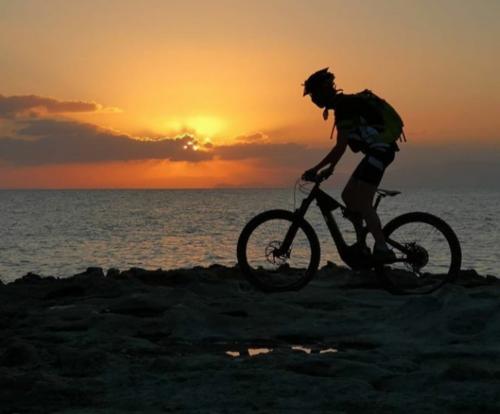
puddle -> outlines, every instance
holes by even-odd
[[[263,354],[267,354],[272,352],[274,350],[270,348],[248,348],[246,354],[243,355],[247,355],[251,357]],[[225,351],[226,355],[233,357],[238,357],[242,354],[238,351]]]
[[[310,354],[312,350],[311,348],[304,347],[299,345],[297,346],[292,346],[291,349],[295,351],[300,351]]]
[[[323,354],[328,353],[337,353],[338,349],[333,348],[317,349],[310,348],[299,345],[295,346],[292,346],[291,349],[295,351],[300,351],[304,352],[308,354],[315,353]]]
[[[327,349],[320,350],[319,354],[330,353],[337,353],[338,351],[338,349],[331,348],[327,348]]]
[[[259,355],[267,354],[273,352],[274,348],[247,348],[246,352],[235,351],[231,350],[226,351],[225,354],[229,356],[234,358],[242,356],[248,356],[253,357]],[[288,348],[281,348],[284,349],[289,349],[292,351],[296,351],[303,352],[307,354],[316,354],[337,353],[339,349],[331,348],[332,347],[322,349],[314,348],[310,348],[300,345],[295,345]]]
[[[240,356],[240,352],[236,351],[225,351],[226,355],[233,357],[237,357]]]
[[[266,354],[272,352],[273,350],[274,349],[264,348],[249,348],[248,351],[249,356],[254,356],[262,354]]]

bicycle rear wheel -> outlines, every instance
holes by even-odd
[[[304,219],[296,217],[292,212],[284,210],[272,210],[260,214],[255,217],[245,226],[240,235],[237,247],[237,255],[238,263],[243,274],[252,285],[265,292],[277,292],[297,290],[303,287],[311,280],[318,268],[320,259],[320,247],[318,239],[313,229]],[[294,222],[298,227],[288,251],[283,251],[282,247],[285,236]]]
[[[390,265],[379,268],[377,272],[388,290],[396,294],[428,294],[439,288],[446,283],[454,280],[458,275],[461,264],[461,248],[457,237],[449,225],[441,219],[428,213],[415,212],[402,215],[389,222],[383,229],[384,235],[388,244],[396,254],[398,261]]]

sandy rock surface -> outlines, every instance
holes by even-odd
[[[106,277],[100,268],[94,268],[68,279],[41,278],[32,274],[0,288],[0,413],[50,412],[55,413],[189,412],[206,413],[291,412],[360,413],[444,413],[500,413],[500,285],[496,278],[484,278],[471,271],[462,272],[459,281],[429,296],[410,297],[390,295],[371,278],[333,265],[323,268],[309,286],[298,292],[268,295],[254,290],[242,279],[237,270],[215,265],[210,267],[168,271],[108,270]]]

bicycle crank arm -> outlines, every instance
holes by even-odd
[[[402,253],[407,254],[409,253],[409,250],[403,245],[391,239],[387,239],[389,240],[386,240],[387,244],[388,244],[402,252]]]

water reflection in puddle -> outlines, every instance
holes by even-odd
[[[250,356],[254,356],[262,354],[266,354],[272,352],[273,350],[274,349],[264,348],[249,348],[248,351],[248,355]]]
[[[326,349],[320,350],[319,354],[330,353],[336,353],[339,351],[336,349],[332,348],[328,348]]]
[[[334,348],[316,349],[306,347],[299,345],[295,346],[292,346],[291,349],[295,351],[301,351],[306,353],[309,354],[313,353],[313,354],[317,353],[321,354],[328,353],[334,353],[338,352],[338,350]]]
[[[274,350],[270,348],[248,348],[245,354],[244,352],[243,355],[247,355],[252,357],[257,355],[270,353]],[[241,356],[242,353],[238,351],[225,351],[226,355],[233,357],[237,357]]]
[[[310,354],[312,350],[311,348],[307,348],[303,346],[298,345],[296,346],[292,346],[291,349],[295,351],[300,351],[304,352],[308,354]]]
[[[236,351],[226,351],[226,355],[233,357],[236,357],[240,356],[240,352]]]
[[[225,354],[229,356],[234,358],[242,356],[248,356],[252,357],[263,354],[267,354],[273,352],[274,348],[247,348],[246,352],[235,351],[231,350],[226,351]],[[307,354],[316,354],[337,353],[339,349],[331,348],[320,349],[316,348],[310,348],[300,345],[295,345],[290,347],[291,351],[296,351],[303,352]]]

